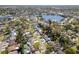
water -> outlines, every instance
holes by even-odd
[[[0,20],[1,20],[9,18],[13,18],[14,17],[10,15],[6,15],[4,16],[0,16]]]
[[[42,15],[42,18],[45,20],[49,20],[59,22],[65,17],[63,17],[59,15]],[[2,20],[6,18],[12,18],[14,17],[10,15],[6,15],[4,16],[0,16],[0,20]],[[35,14],[35,16],[36,16],[36,15]],[[39,15],[38,14],[38,16],[39,16]]]
[[[45,20],[49,20],[59,22],[65,17],[63,17],[59,15],[42,15],[42,18]]]

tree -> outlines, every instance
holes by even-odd
[[[70,54],[76,54],[77,50],[75,47],[69,47],[71,48],[67,48],[65,51],[65,53]]]
[[[50,26],[52,22],[51,20],[48,20],[49,24]]]
[[[11,33],[11,32],[9,28],[8,28],[4,29],[5,36],[6,35]]]
[[[68,38],[64,36],[62,36],[59,38],[59,42],[61,45],[62,46],[65,48],[67,48],[68,47],[70,42]]]
[[[16,37],[16,42],[19,43],[25,44],[27,41],[28,37],[23,35],[23,30],[19,28],[17,31],[18,33]]]

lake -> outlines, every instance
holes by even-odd
[[[42,15],[42,18],[45,20],[49,20],[59,22],[63,19],[65,18],[59,15]]]
[[[59,22],[63,19],[65,18],[59,15],[41,15],[44,20],[49,20]],[[13,18],[13,16],[11,15],[8,15],[4,16],[0,16],[0,20],[2,20],[6,18]],[[38,16],[40,15],[36,15],[33,17]]]
[[[7,15],[3,16],[0,16],[0,20],[6,19],[9,18],[13,18],[13,16],[11,15]]]

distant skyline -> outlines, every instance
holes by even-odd
[[[50,7],[63,8],[79,8],[79,5],[0,5],[0,8],[23,8],[21,7],[25,8],[30,7],[30,8],[41,7]]]

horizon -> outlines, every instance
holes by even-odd
[[[0,5],[0,8],[28,8],[28,7],[32,8],[36,7],[37,8],[43,7],[46,8],[44,7],[49,7],[62,8],[69,8],[67,9],[74,8],[79,8],[79,5]]]

